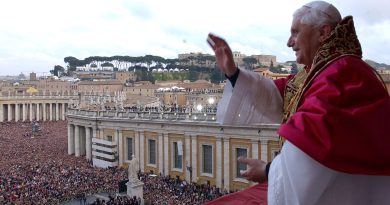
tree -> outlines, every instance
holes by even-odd
[[[291,70],[291,74],[295,74],[298,73],[298,67],[296,63],[291,63],[292,69]]]
[[[152,73],[150,72],[148,72],[144,70],[137,70],[136,73],[136,77],[137,75],[136,81],[149,81],[153,83],[155,82],[155,79]]]
[[[114,67],[114,65],[113,64],[109,62],[106,62],[100,65],[103,67]]]
[[[195,71],[195,69],[189,69],[188,80],[190,80],[192,82],[196,81],[197,79],[198,81],[198,72]]]
[[[212,83],[219,83],[226,79],[225,75],[224,75],[220,69],[216,68],[214,68],[214,70],[213,68],[209,74],[209,79],[210,79]]]
[[[71,72],[75,71],[77,66],[84,66],[86,65],[86,61],[84,60],[80,60],[74,57],[70,56],[64,58],[64,62],[67,63],[67,73],[69,76]]]
[[[49,70],[51,71],[49,72],[55,76],[59,76],[57,77],[61,76],[61,74],[65,72],[65,70],[62,66],[58,65],[55,65],[53,70]]]
[[[18,76],[19,81],[20,80],[22,80],[26,79],[26,76],[22,73],[20,73]]]
[[[270,64],[270,69],[273,69],[274,67],[273,61],[271,59]]]
[[[248,69],[253,70],[254,64],[255,66],[258,62],[256,58],[250,57],[245,57],[244,59],[243,57],[243,62],[246,64],[247,68]]]

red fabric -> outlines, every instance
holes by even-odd
[[[248,188],[241,191],[229,194],[212,201],[205,203],[205,205],[267,205],[267,190],[268,184],[266,183],[262,183]]]
[[[296,112],[285,124],[281,125],[278,133],[317,161],[330,168],[338,171],[356,174],[381,175],[390,175],[390,100],[387,92],[370,67],[359,58],[348,56],[337,60],[330,65],[316,77],[302,98]]]
[[[274,80],[274,82],[280,93],[283,99],[284,96],[284,93],[286,85],[288,81],[289,80],[295,76],[296,75],[290,75],[285,78],[281,78]]]

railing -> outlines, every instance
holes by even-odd
[[[104,111],[100,110],[95,111],[93,110],[85,110],[69,108],[67,114],[70,115],[74,115],[90,117],[118,118],[128,119],[128,118],[132,119],[147,120],[157,120],[180,121],[215,121],[216,117],[216,113],[212,112],[157,112],[137,111],[129,110],[125,111],[107,110]]]

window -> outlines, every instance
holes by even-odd
[[[183,150],[182,147],[182,141],[175,141],[177,142],[173,142],[173,168],[180,169],[182,169]]]
[[[202,145],[202,155],[203,159],[202,164],[202,171],[203,173],[212,174],[213,170],[213,165],[212,146],[210,145]]]
[[[240,171],[242,170],[246,170],[247,169],[247,165],[243,163],[239,163],[237,159],[236,164],[236,177],[239,178],[244,178],[240,175]],[[238,159],[240,157],[247,157],[247,149],[245,148],[236,148],[236,158]]]
[[[112,142],[113,138],[111,135],[108,135],[107,137],[107,141],[108,141]]]
[[[133,139],[131,138],[127,138],[127,160],[132,160],[133,158]]]
[[[149,164],[156,164],[156,142],[155,140],[149,139],[148,142],[149,148],[148,146],[149,150]]]

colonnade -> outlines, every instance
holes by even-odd
[[[209,183],[228,190],[243,188],[251,183],[237,176],[237,154],[245,150],[246,156],[270,162],[279,148],[276,131],[278,126],[253,127],[222,127],[217,124],[199,124],[184,122],[177,123],[163,122],[165,123],[151,121],[146,123],[141,121],[131,120],[126,120],[111,122],[109,118],[105,119],[87,118],[80,119],[75,115],[68,115],[68,155],[83,156],[95,166],[104,167],[127,166],[131,159],[129,156],[135,155],[139,163],[139,169],[144,172],[159,173],[173,177],[179,177],[188,181],[200,183]],[[208,153],[211,166],[211,172],[205,171],[205,157]],[[175,160],[179,152],[181,160]],[[204,146],[212,151],[207,153]],[[175,150],[175,146],[181,147]]]
[[[34,121],[32,120],[40,121],[44,121],[51,120],[49,121],[58,120],[65,120],[65,114],[67,110],[68,103],[58,102],[47,102],[34,101],[30,102],[4,102],[0,103],[0,122],[11,121]]]
[[[88,161],[92,161],[92,133],[94,136],[95,139],[96,137],[96,132],[97,134],[96,128],[87,127],[78,125],[68,124],[68,154],[70,155],[74,154],[77,157],[81,156],[85,156]]]

